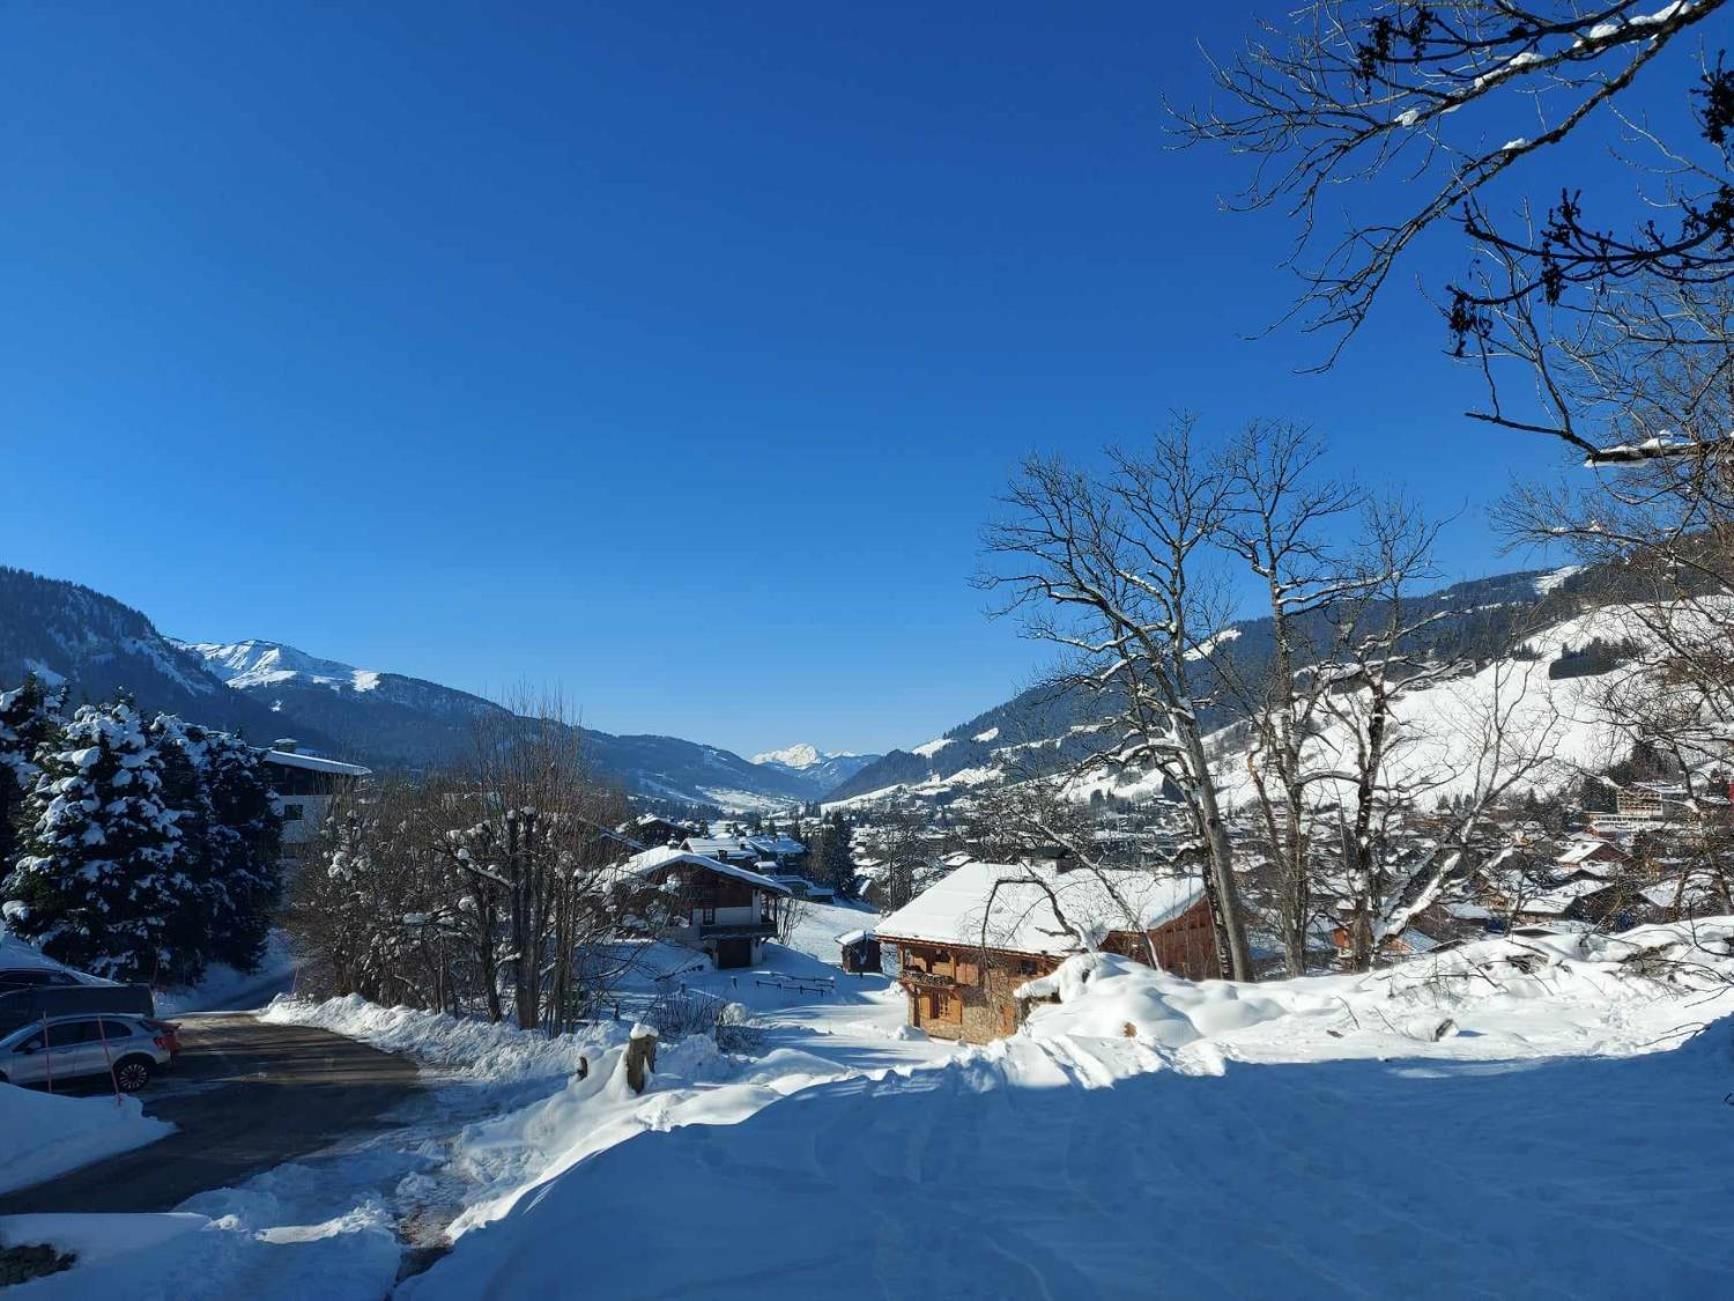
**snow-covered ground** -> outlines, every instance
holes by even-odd
[[[243,972],[223,964],[213,964],[199,985],[157,991],[154,1006],[160,1016],[171,1017],[200,1012],[253,1010],[265,1006],[275,997],[292,989],[295,972],[295,962],[284,932],[274,930],[269,934],[263,961],[255,972]]]
[[[0,1083],[0,1194],[26,1187],[104,1158],[151,1143],[173,1131],[173,1125],[144,1115],[140,1101],[131,1097],[55,1095]]]
[[[394,1293],[412,1299],[501,1295],[886,1296],[920,1289],[965,1297],[1227,1295],[1718,1295],[1734,1262],[1728,1092],[1734,1085],[1734,920],[1640,929],[1621,937],[1509,938],[1479,942],[1376,973],[1241,985],[1185,982],[1109,956],[1078,957],[1032,993],[1057,993],[1019,1037],[977,1049],[940,1044],[902,1027],[903,996],[882,977],[847,977],[820,959],[869,916],[848,908],[812,909],[792,940],[751,972],[695,971],[678,950],[649,951],[628,1002],[681,983],[751,1009],[751,1040],[731,1054],[701,1036],[663,1045],[647,1092],[633,1095],[622,1072],[627,1022],[605,1022],[566,1042],[359,1003],[277,1005],[268,1016],[324,1024],[426,1061],[432,1088],[392,1132],[188,1202],[189,1222],[25,1226],[59,1242],[96,1231],[109,1254],[19,1294],[141,1296],[129,1281],[169,1270],[179,1296],[380,1296],[392,1285],[399,1245],[450,1238],[451,1251]],[[108,1234],[175,1234],[159,1244],[114,1249]]]

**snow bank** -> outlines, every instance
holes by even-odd
[[[1031,1009],[1026,1035],[1069,1060],[1081,1044],[1100,1057],[1099,1039],[1121,1039],[1164,1050],[1209,1047],[1179,1060],[1122,1054],[1110,1060],[1111,1071],[1138,1071],[1162,1064],[1211,1070],[1212,1055],[1249,1061],[1294,1062],[1415,1055],[1492,1060],[1577,1054],[1619,1056],[1675,1045],[1716,1018],[1734,1013],[1734,918],[1640,927],[1620,935],[1567,934],[1503,937],[1448,948],[1364,975],[1319,976],[1249,985],[1217,981],[1193,983],[1110,954],[1077,954],[1050,975],[1024,984],[1019,996],[1057,1001]]]
[[[144,1115],[138,1098],[109,1096],[77,1097],[49,1094],[0,1083],[0,1194],[27,1187],[101,1159],[151,1143],[173,1132],[174,1125]]]
[[[551,1036],[502,1023],[496,1024],[403,1007],[386,1008],[354,995],[317,1002],[278,997],[258,1015],[270,1023],[312,1026],[343,1034],[385,1051],[403,1053],[419,1063],[490,1082],[500,1083],[577,1074],[586,1057],[593,1063],[602,1047],[625,1040],[627,1026],[608,1022],[589,1026],[579,1033]]]
[[[1027,983],[1017,991],[1019,998],[1057,998],[1058,1006],[1038,1008],[1029,1021],[1029,1034],[1040,1041],[1068,1036],[1141,1038],[1171,1048],[1294,1013],[1299,1003],[1314,1011],[1330,1007],[1324,999],[1266,996],[1259,986],[1216,981],[1197,983],[1157,971],[1119,955],[1096,952],[1068,958],[1053,974]]]
[[[242,972],[225,964],[213,964],[197,986],[179,987],[158,991],[155,996],[155,1006],[159,1016],[172,1017],[198,1012],[226,1010],[251,1010],[269,1002],[278,992],[289,988],[294,978],[296,963],[284,933],[274,929],[268,937],[266,949],[259,968],[252,972]]]
[[[260,1206],[247,1194],[224,1189],[216,1196],[225,1203],[217,1215],[186,1211],[162,1214],[28,1215],[0,1218],[0,1245],[51,1244],[77,1257],[72,1269],[7,1290],[10,1298],[172,1298],[176,1301],[216,1301],[236,1296],[319,1297],[326,1301],[373,1301],[389,1292],[399,1263],[399,1248],[382,1208],[364,1207],[325,1223],[289,1226],[277,1223],[271,1205]]]
[[[645,1132],[667,1132],[684,1126],[736,1125],[772,1103],[814,1085],[863,1074],[851,1065],[798,1049],[777,1048],[756,1059],[723,1054],[709,1037],[693,1036],[658,1046],[656,1066],[642,1095],[633,1092],[627,1079],[625,1050],[612,1046],[593,1062],[589,1077],[572,1080],[562,1091],[531,1106],[467,1128],[454,1143],[454,1165],[484,1190],[447,1230],[453,1238],[507,1215],[524,1195],[602,1152]]]

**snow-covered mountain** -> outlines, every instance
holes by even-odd
[[[312,725],[378,766],[421,769],[463,760],[471,752],[477,718],[510,719],[509,711],[491,700],[434,682],[312,655],[280,642],[252,638],[241,642],[177,642],[236,692],[256,700],[283,719]],[[723,749],[673,737],[612,734],[580,728],[589,757],[599,770],[638,793],[731,809],[778,808],[822,795],[834,781],[817,790],[813,778],[773,764],[758,765]]]
[[[236,643],[175,643],[179,648],[201,657],[210,670],[238,689],[266,685],[303,681],[330,688],[348,687],[357,691],[373,690],[379,685],[379,673],[318,658],[279,643],[250,640]]]
[[[164,710],[266,742],[282,734],[282,724],[267,707],[245,695],[227,690],[223,679],[209,671],[203,658],[189,654],[160,633],[144,613],[85,586],[0,566],[0,688],[16,685],[29,673],[66,687],[70,705],[103,699],[128,691],[143,708]],[[333,750],[334,742],[312,726],[299,728],[300,737],[311,746]]]
[[[84,586],[0,566],[0,689],[18,684],[29,673],[66,685],[70,704],[103,699],[125,690],[145,709],[170,711],[197,722],[237,732],[257,745],[292,736],[308,750],[386,768],[421,770],[465,759],[473,747],[473,723],[479,717],[511,718],[500,704],[438,683],[316,656],[275,640],[179,641],[163,636],[145,614]],[[581,728],[589,757],[599,773],[617,780],[632,792],[733,809],[779,809],[823,795],[825,758],[804,772],[753,762],[720,748],[667,736],[617,735]]]
[[[1103,698],[1049,686],[1036,686],[922,744],[892,751],[834,789],[831,800],[870,798],[900,787],[936,795],[983,784],[1046,777],[1069,768],[1094,750],[1110,706]],[[1516,637],[1577,616],[1583,603],[1581,594],[1594,579],[1573,566],[1562,570],[1512,572],[1455,584],[1416,602],[1415,611],[1439,614],[1418,650],[1444,657],[1466,657],[1484,663],[1506,651]],[[1228,655],[1243,673],[1253,674],[1273,648],[1269,618],[1238,621],[1219,635]],[[1228,728],[1240,718],[1232,707],[1218,702],[1201,717],[1210,730]]]
[[[761,753],[752,757],[751,763],[784,773],[799,780],[809,788],[813,799],[822,798],[880,759],[879,755],[864,755],[846,751],[822,751],[808,743],[799,743],[782,749]]]

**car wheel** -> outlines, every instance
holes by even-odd
[[[114,1065],[114,1079],[117,1087],[121,1092],[134,1093],[144,1088],[151,1079],[154,1064],[149,1059],[141,1057],[127,1057]]]

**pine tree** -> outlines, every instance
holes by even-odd
[[[0,877],[10,870],[17,856],[17,825],[23,801],[33,787],[39,772],[36,762],[37,750],[54,736],[63,724],[61,713],[65,688],[48,689],[31,673],[21,687],[0,693]]]
[[[840,895],[846,896],[852,894],[856,872],[850,845],[850,829],[840,810],[836,810],[824,826],[818,856],[820,881],[829,885]]]
[[[106,705],[81,707],[59,736],[38,751],[36,780],[23,805],[22,855],[3,883],[6,920],[15,933],[38,944],[52,958],[97,974],[123,980],[175,981],[196,979],[202,964],[178,959],[174,946],[180,913],[195,891],[185,868],[185,849],[176,814],[163,800],[163,758],[128,699]]]
[[[201,967],[208,959],[245,971],[256,970],[262,958],[272,911],[280,894],[281,813],[258,752],[227,733],[209,730],[168,715],[158,715],[149,727],[163,757],[165,802],[176,811],[186,850],[186,870],[196,889],[176,920],[175,950]]]

